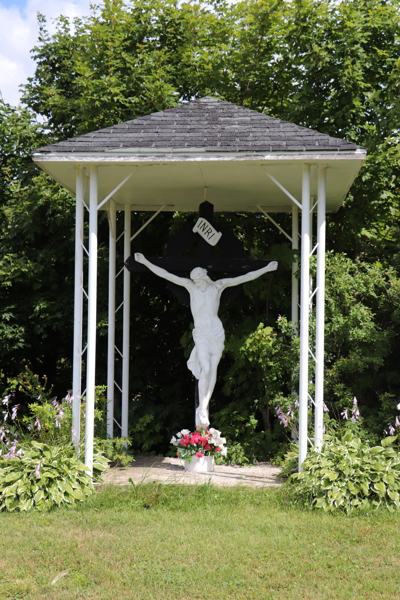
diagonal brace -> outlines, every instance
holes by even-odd
[[[302,205],[298,201],[280,182],[267,171],[263,168],[263,170],[268,177],[289,197],[300,209],[302,209]]]

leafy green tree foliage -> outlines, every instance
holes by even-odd
[[[385,267],[380,263],[369,264],[361,261],[352,261],[348,258],[338,254],[329,254],[328,259],[326,305],[326,375],[325,386],[327,403],[337,418],[341,410],[350,408],[353,395],[357,397],[366,428],[372,435],[381,436],[389,421],[394,418],[394,411],[400,387],[400,377],[397,352],[398,347],[400,298],[399,291],[400,281],[393,268]]]
[[[399,332],[398,277],[400,267],[399,242],[399,150],[397,126],[399,113],[399,4],[393,0],[317,1],[250,0],[232,5],[219,0],[204,3],[188,2],[177,6],[174,0],[107,0],[85,18],[72,21],[60,16],[54,36],[47,33],[45,17],[40,16],[40,37],[33,53],[37,66],[24,91],[24,104],[47,120],[46,129],[36,124],[30,112],[2,105],[0,126],[1,186],[0,240],[3,252],[0,261],[0,297],[2,312],[0,331],[1,363],[5,375],[15,375],[25,357],[36,373],[49,375],[50,383],[59,383],[58,396],[64,394],[70,380],[72,337],[73,199],[32,164],[28,156],[32,148],[174,106],[177,102],[210,94],[332,135],[349,139],[368,148],[368,159],[339,213],[328,218],[328,243],[331,249],[349,255],[333,257],[328,263],[327,390],[331,411],[337,414],[355,393],[370,431],[384,424],[395,398],[400,396],[395,350]],[[194,388],[183,365],[181,339],[186,351],[191,338],[187,330],[190,317],[156,278],[143,274],[136,275],[132,287],[132,328],[131,416],[133,443],[147,451],[165,451],[170,434],[190,424]],[[227,333],[227,352],[221,362],[213,410],[228,421],[238,407],[256,432],[266,430],[262,407],[272,408],[259,389],[267,374],[262,345],[256,343],[258,324],[263,321],[266,347],[271,340],[278,315],[289,315],[289,278],[269,277],[245,287],[246,299],[225,306],[222,315]],[[289,267],[293,256],[282,238],[260,215],[224,215],[220,217],[240,238],[251,256],[279,258]],[[105,380],[106,346],[107,221],[100,222],[98,382]],[[161,254],[167,237],[192,217],[180,215],[160,215],[140,236],[137,249],[149,255]],[[249,357],[258,353],[261,362],[246,392],[237,366],[241,361],[249,367]],[[133,214],[133,228],[139,228],[147,217]],[[287,215],[276,216],[283,228],[291,229]]]
[[[1,182],[0,187],[0,238],[2,252],[0,258],[0,299],[1,305],[0,330],[0,358],[2,370],[9,376],[17,374],[25,359],[33,365],[36,373],[45,374],[54,382],[60,367],[59,354],[54,348],[71,346],[70,274],[73,268],[73,257],[70,252],[72,241],[71,233],[73,225],[72,212],[75,199],[36,167],[31,161],[31,151],[48,138],[42,126],[38,125],[32,113],[24,109],[14,109],[2,102],[0,109]]]

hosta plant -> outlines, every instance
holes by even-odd
[[[52,446],[34,441],[17,446],[19,450],[13,455],[6,457],[0,457],[0,511],[27,511],[34,508],[42,512],[61,505],[71,506],[78,502],[84,501],[93,491],[92,479],[89,474],[86,466],[76,458],[75,450],[72,444],[60,446]],[[94,461],[94,470],[99,473],[106,468],[106,461],[99,454]]]
[[[349,513],[357,509],[369,509],[385,506],[390,510],[400,509],[400,455],[396,445],[397,435],[383,439],[380,446],[371,447],[354,437],[349,432],[340,440],[327,437],[321,451],[311,450],[303,464],[303,470],[290,476],[288,485],[290,495],[295,503],[326,511],[342,511]]]

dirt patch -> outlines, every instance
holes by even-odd
[[[105,473],[104,484],[127,485],[130,479],[135,483],[157,481],[168,483],[191,484],[201,484],[210,482],[218,486],[233,486],[238,485],[254,487],[275,487],[281,485],[281,481],[279,477],[281,469],[268,463],[259,463],[254,466],[234,466],[216,465],[213,473],[192,473],[184,470],[184,461],[178,458],[146,457],[137,457],[131,467],[110,469]]]

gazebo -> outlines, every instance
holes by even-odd
[[[313,401],[315,408],[314,445],[320,449],[323,439],[325,245],[326,213],[338,210],[366,158],[366,150],[346,140],[336,138],[211,97],[205,97],[168,109],[38,149],[33,154],[33,160],[54,179],[76,196],[75,274],[73,373],[73,429],[75,443],[80,442],[80,398],[86,395],[85,462],[92,473],[95,387],[97,280],[97,223],[99,210],[108,210],[109,223],[108,374],[107,378],[108,400],[107,429],[109,437],[113,435],[115,389],[119,390],[122,398],[121,434],[128,435],[130,315],[130,272],[123,267],[116,273],[116,212],[124,210],[124,259],[131,255],[131,241],[162,211],[197,211],[200,203],[205,199],[212,203],[216,212],[259,212],[270,220],[290,241],[292,249],[300,249],[300,295],[295,262],[292,267],[292,322],[297,323],[300,311],[299,456],[299,467],[306,457],[308,444],[308,403]],[[131,226],[131,211],[145,211],[153,213],[143,227],[132,235]],[[316,310],[316,345],[314,351],[309,347],[309,311],[315,295]],[[123,340],[121,349],[115,347],[115,313],[123,307]],[[292,213],[292,230],[289,234],[277,224],[271,214],[280,212]],[[82,348],[83,294],[88,298],[87,348]],[[116,277],[123,272],[124,302],[116,308]],[[315,399],[309,395],[309,359],[315,360]],[[310,259],[315,252],[317,259],[316,287],[311,290]],[[115,351],[122,356],[122,380],[119,384],[115,378]],[[89,267],[86,292],[83,279],[83,252],[88,253]],[[86,248],[84,237],[84,210],[89,212],[89,240]],[[82,359],[86,351],[86,386],[82,387]],[[317,213],[316,242],[313,248],[313,216]],[[301,214],[301,236],[298,228]]]

